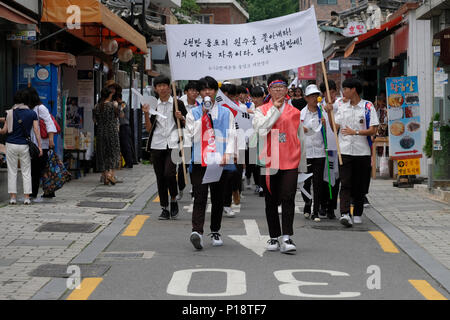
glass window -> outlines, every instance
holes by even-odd
[[[337,0],[317,0],[317,4],[320,5],[335,5],[337,4]]]
[[[201,15],[195,15],[194,17],[202,24],[213,24],[214,22],[214,15],[212,14],[205,14]]]

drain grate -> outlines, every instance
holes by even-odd
[[[343,226],[328,226],[324,225],[322,226],[309,226],[309,228],[320,230],[329,231],[345,231],[360,232],[364,232],[371,231],[370,229],[363,227],[358,227],[352,226],[354,227],[347,228]]]
[[[58,232],[79,233],[92,233],[101,225],[96,223],[69,223],[49,222],[51,223],[46,223],[40,226],[36,231],[39,232]]]
[[[98,208],[117,209],[123,209],[127,204],[127,202],[110,202],[92,201],[83,201],[77,204],[78,207],[91,207]]]
[[[51,264],[45,264],[39,266],[28,274],[33,277],[46,277],[63,278],[67,278],[74,273],[67,273],[69,266],[73,265]],[[80,269],[80,275],[82,278],[91,277],[100,277],[106,273],[110,269],[111,265],[77,265]]]
[[[96,193],[89,194],[88,197],[108,198],[122,198],[126,199],[131,198],[136,194],[129,192],[94,192]]]

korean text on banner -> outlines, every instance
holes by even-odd
[[[314,8],[312,7],[308,10],[277,18],[244,24],[228,25],[189,24],[177,25],[166,25],[166,32],[169,58],[171,69],[172,80],[184,80],[197,79],[209,75],[219,79],[232,79],[262,75],[300,67],[323,61],[322,51]]]

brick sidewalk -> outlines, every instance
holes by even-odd
[[[386,180],[378,179],[371,181],[370,190],[368,198],[372,206],[385,218],[432,255],[435,259],[442,263],[450,271],[450,207],[448,203],[433,200],[425,194],[411,188],[397,188],[392,186],[392,180]]]
[[[80,207],[76,205],[81,201],[125,202],[124,210],[142,193],[156,181],[152,166],[146,165],[138,165],[131,169],[125,169],[117,171],[117,177],[124,182],[112,186],[105,186],[99,182],[100,173],[90,174],[80,179],[71,181],[56,193],[57,197],[48,201],[26,206],[19,204],[11,207],[4,202],[0,204],[0,299],[29,299],[52,278],[42,277],[33,277],[28,274],[42,264],[68,264],[74,258],[103,230],[113,221],[116,215],[98,213],[107,209],[95,207]],[[62,232],[41,232],[35,231],[42,225],[49,222],[72,223],[95,223],[99,225],[95,231],[90,233]],[[132,192],[135,196],[128,198],[108,198],[88,197],[95,192],[119,192],[128,193]]]

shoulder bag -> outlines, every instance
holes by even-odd
[[[23,135],[25,138],[29,147],[29,150],[31,159],[35,159],[39,158],[40,154],[40,151],[38,147],[31,139],[29,133],[27,134],[25,129],[23,123],[22,119],[18,117],[18,114],[15,109],[14,113],[14,117],[17,117],[19,125],[21,126]]]

